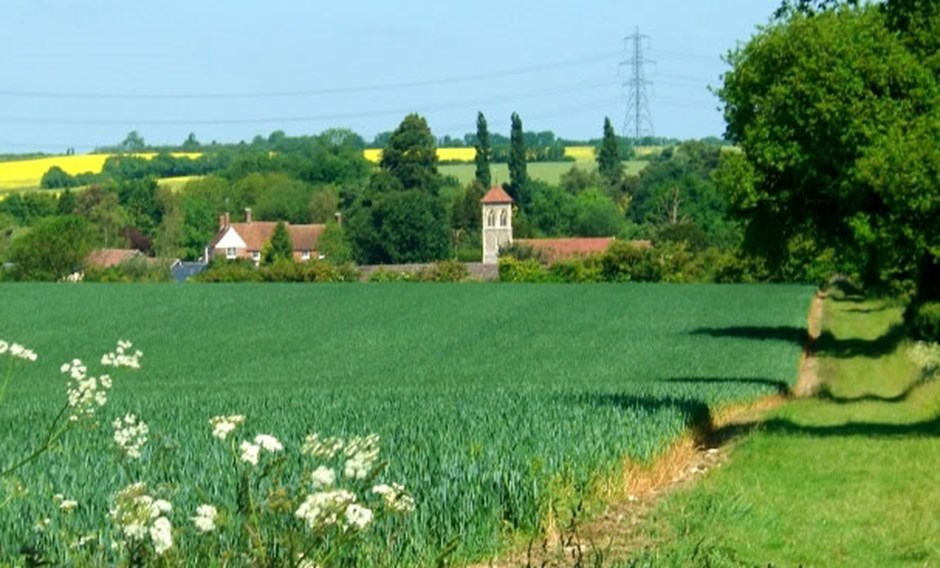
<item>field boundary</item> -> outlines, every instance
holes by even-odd
[[[736,444],[755,428],[759,427],[767,413],[782,406],[792,399],[814,396],[818,391],[818,360],[815,343],[821,335],[825,293],[818,292],[813,296],[807,316],[807,335],[800,358],[797,382],[788,394],[769,395],[748,403],[726,405],[710,410],[707,420],[691,425],[685,434],[649,463],[624,462],[622,477],[608,482],[607,502],[602,513],[589,520],[576,519],[567,527],[558,527],[550,522],[546,534],[529,541],[527,549],[514,551],[501,558],[474,564],[472,568],[508,568],[517,566],[568,567],[603,564],[610,561],[626,559],[632,553],[652,544],[640,529],[662,498],[675,491],[689,487],[711,470],[727,463]]]

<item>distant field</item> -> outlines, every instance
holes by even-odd
[[[589,171],[596,170],[596,163],[592,161],[566,162],[534,162],[527,164],[527,172],[529,177],[555,185],[559,183],[561,176],[573,167]],[[455,176],[463,186],[475,178],[475,164],[444,164],[437,167],[442,175]],[[508,164],[491,164],[491,170],[493,184],[509,183]],[[636,175],[649,164],[645,161],[632,160],[624,162],[625,172],[629,175]]]
[[[61,449],[23,470],[22,480],[32,491],[0,508],[0,565],[35,535],[34,526],[57,492],[80,499],[74,526],[81,533],[107,530],[108,494],[132,481],[161,482],[172,489],[173,512],[181,526],[202,498],[231,511],[237,505],[223,473],[232,461],[209,434],[210,416],[243,412],[249,421],[238,437],[263,432],[275,434],[295,453],[305,434],[342,435],[378,433],[392,479],[401,480],[413,492],[418,510],[396,540],[398,566],[430,565],[446,543],[455,540],[460,557],[480,558],[493,551],[506,531],[536,531],[554,504],[562,515],[578,500],[571,492],[617,475],[626,457],[643,460],[653,457],[716,406],[778,392],[795,380],[801,347],[799,338],[813,288],[796,286],[402,284],[292,285],[73,285],[0,285],[0,338],[36,349],[39,361],[18,366],[0,413],[0,467],[27,451],[66,394],[59,364],[78,356],[91,364],[119,338],[131,339],[144,353],[142,371],[117,377],[98,432],[75,432]],[[110,420],[132,411],[149,423],[151,442],[144,450],[145,466],[122,469],[112,462]],[[229,527],[218,537],[221,542],[239,535]],[[101,565],[99,557],[75,565]]]
[[[88,154],[85,155],[57,156],[15,161],[0,162],[0,189],[33,188],[39,187],[42,176],[53,166],[58,166],[67,173],[73,175],[89,172],[98,174],[102,170],[105,160],[113,154]],[[177,157],[189,157],[194,159],[200,156],[200,153],[172,153]],[[152,159],[157,153],[141,153],[134,156]]]

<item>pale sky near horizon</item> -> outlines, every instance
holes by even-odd
[[[200,142],[236,142],[281,129],[290,135],[314,134],[333,127],[351,128],[369,141],[379,132],[393,130],[409,111],[425,115],[435,135],[461,136],[474,131],[477,111],[485,112],[491,131],[508,134],[510,113],[518,111],[526,131],[552,130],[558,136],[574,139],[600,138],[604,116],[609,116],[619,134],[625,125],[627,64],[626,37],[638,30],[647,37],[642,44],[650,114],[655,135],[685,139],[722,135],[724,128],[718,101],[709,91],[726,69],[721,57],[764,25],[781,0],[540,1],[520,0],[457,2],[417,0],[340,2],[212,0],[6,0],[0,30],[7,47],[0,56],[0,152],[60,152],[72,146],[79,153],[121,141],[133,129],[152,144],[180,143],[192,131]]]

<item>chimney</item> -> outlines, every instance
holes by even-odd
[[[225,212],[224,214],[220,215],[219,220],[219,230],[223,230],[229,226],[230,222],[229,213]]]
[[[337,225],[342,226],[342,213],[340,212],[335,212],[334,215],[334,219]]]
[[[245,222],[248,223],[252,223],[252,212],[251,208],[245,208]]]

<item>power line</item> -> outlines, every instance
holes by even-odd
[[[533,73],[580,65],[609,58],[621,52],[611,51],[557,62],[521,67],[488,73],[471,74],[438,79],[428,79],[415,81],[358,86],[345,86],[306,90],[217,93],[166,93],[162,94],[140,93],[116,93],[70,92],[16,90],[0,90],[0,97],[22,98],[73,99],[117,100],[201,100],[309,97],[329,95],[343,95],[360,93],[375,92],[465,83]]]

